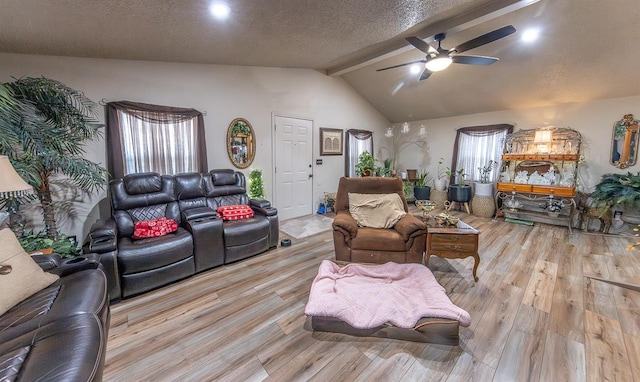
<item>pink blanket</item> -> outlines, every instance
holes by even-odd
[[[305,310],[306,315],[313,316],[337,318],[359,329],[373,328],[389,323],[402,328],[413,328],[420,319],[426,317],[446,318],[459,321],[460,325],[466,327],[470,325],[470,317],[468,312],[454,305],[446,295],[444,288],[437,282],[429,269],[421,264],[398,264],[390,262],[382,265],[349,264],[341,268],[337,264],[325,259],[320,266],[318,274],[312,284],[308,303]]]

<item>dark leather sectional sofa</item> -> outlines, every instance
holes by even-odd
[[[241,173],[226,168],[205,173],[189,173],[172,176],[162,176],[156,173],[142,173],[134,174],[110,181],[112,219],[94,224],[83,248],[85,253],[98,253],[107,276],[110,300],[116,300],[136,295],[215,267],[248,258],[277,246],[279,235],[278,211],[266,200],[251,200],[247,197],[245,176]],[[132,236],[135,222],[164,217],[175,220],[179,225],[178,230],[165,236],[134,240]],[[255,214],[252,218],[234,221],[223,221],[216,216],[217,207],[238,204],[250,205]]]
[[[43,269],[61,276],[56,282],[31,296],[0,316],[0,381],[101,381],[104,364],[110,316],[106,277],[100,269],[97,257],[83,257],[62,261],[58,255],[48,255],[36,260]]]

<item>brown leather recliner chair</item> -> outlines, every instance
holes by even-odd
[[[394,262],[399,263],[422,263],[426,244],[426,225],[421,220],[410,214],[405,215],[391,229],[359,227],[349,211],[349,193],[374,194],[384,194],[397,193],[403,202],[404,208],[408,213],[408,205],[405,199],[400,178],[369,177],[357,178],[348,178],[342,177],[339,183],[335,205],[336,216],[333,223],[333,231],[336,260],[349,262],[378,263]]]

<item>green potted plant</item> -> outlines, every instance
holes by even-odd
[[[59,254],[63,257],[75,257],[80,253],[76,242],[63,234],[59,234],[54,238],[49,238],[46,234],[46,232],[35,233],[31,231],[28,232],[24,232],[18,239],[21,245],[26,252],[34,252],[41,251],[46,254],[53,253]]]
[[[383,161],[383,166],[381,170],[381,176],[386,177],[388,177],[393,176],[392,165],[392,159],[388,158]]]
[[[264,188],[262,176],[262,171],[258,169],[255,169],[250,172],[249,177],[249,189],[248,194],[250,198],[255,199],[259,199],[264,198]]]
[[[635,218],[640,209],[640,172],[634,174],[629,172],[626,174],[614,174],[612,173],[603,175],[600,183],[595,186],[595,190],[590,196],[593,200],[595,206],[601,215],[613,208],[619,208],[625,210],[621,217],[623,221],[636,224],[640,223],[640,219]]]
[[[358,162],[355,166],[356,170],[356,175],[363,177],[364,176],[369,176],[373,175],[376,160],[372,154],[366,150],[360,154]]]
[[[480,181],[475,183],[475,194],[482,196],[493,196],[493,183],[489,181],[489,176],[492,171],[498,166],[498,161],[490,160],[485,166],[477,167],[480,172]]]
[[[427,184],[431,182],[431,175],[426,171],[422,170],[417,173],[417,181],[414,188],[414,195],[417,200],[429,200],[431,191],[431,187]]]
[[[413,183],[409,181],[403,181],[403,191],[405,198],[405,199],[409,200],[412,196],[413,187]]]
[[[470,201],[472,196],[471,186],[464,183],[465,178],[467,175],[464,171],[464,167],[454,172],[450,170],[446,171],[447,175],[450,177],[454,175],[457,181],[457,184],[453,184],[449,186],[449,191],[448,196],[450,201],[465,203]]]

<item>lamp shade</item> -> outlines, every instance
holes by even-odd
[[[552,134],[550,130],[536,130],[534,138],[534,142],[532,143],[538,144],[551,143],[552,141]]]
[[[33,193],[33,187],[24,181],[17,173],[11,164],[7,156],[2,155],[0,158],[0,198],[8,198],[17,197]]]

